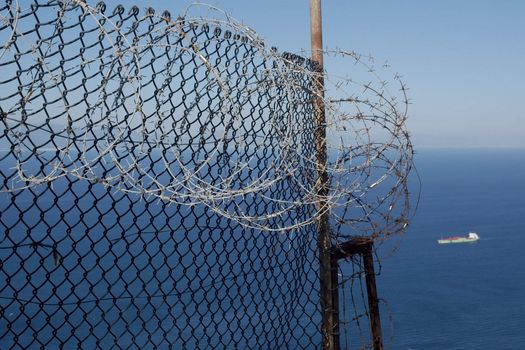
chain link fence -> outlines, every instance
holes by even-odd
[[[175,349],[220,348],[310,348],[320,345],[315,226],[306,225],[289,232],[270,233],[238,223],[204,204],[171,203],[135,190],[138,180],[150,191],[155,191],[153,179],[182,177],[188,169],[212,183],[227,177],[233,187],[241,189],[266,171],[277,160],[285,125],[275,125],[275,120],[286,117],[288,98],[260,78],[274,63],[259,56],[251,38],[213,24],[178,21],[177,31],[169,31],[169,12],[157,17],[152,9],[140,14],[139,8],[107,10],[102,2],[90,11],[79,2],[31,2],[26,9],[9,0],[0,9],[1,67],[0,179],[2,187],[0,208],[0,349],[171,348]],[[305,102],[292,117],[304,132],[293,135],[292,146],[305,155],[313,154],[313,125],[311,104]],[[265,190],[267,196],[293,201],[296,192],[293,182],[284,178]],[[268,212],[270,201],[248,199],[225,205],[240,205],[253,214]],[[314,209],[307,204],[285,219],[291,222],[311,214]],[[309,78],[296,76],[304,87],[300,100],[309,101]],[[227,76],[229,96],[212,75]],[[240,120],[229,119],[227,112],[239,105]],[[112,187],[116,177],[133,176],[133,182],[122,182]],[[310,63],[288,54],[288,58],[302,66]],[[237,169],[238,159],[247,159],[248,167]],[[312,173],[306,168],[303,181],[311,181]],[[123,50],[132,42],[137,52]]]
[[[372,348],[369,308],[378,308],[365,296],[371,280],[371,248],[366,250],[368,271],[357,255],[365,252],[347,244],[360,235],[368,247],[407,227],[408,197],[406,181],[411,165],[412,150],[404,124],[407,102],[404,85],[400,84],[401,100],[390,95],[383,80],[355,85],[357,77],[333,84],[337,93],[326,98],[316,93],[315,82],[326,76],[326,95],[330,92],[329,78],[312,61],[268,47],[252,30],[211,7],[200,7],[201,15],[192,15],[193,5],[175,19],[170,13],[135,7],[107,9],[103,1],[93,6],[81,0],[4,1],[0,8],[0,162],[0,349],[147,349],[151,348],[196,349],[221,348],[302,349],[320,348],[323,344],[322,313],[340,314],[333,332],[345,347]],[[327,247],[332,259],[350,261],[351,269],[334,263],[330,292],[337,310],[321,310],[317,219],[329,211],[331,241]],[[318,164],[314,100],[325,107],[328,145],[327,164]],[[336,52],[366,69],[366,74],[378,78],[371,62],[352,52]],[[327,171],[326,192],[319,193],[318,171]],[[360,96],[339,90],[353,84],[363,90]],[[377,314],[375,335],[381,330]]]

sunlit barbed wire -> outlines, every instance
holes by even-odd
[[[406,126],[408,99],[400,75],[392,74],[387,64],[377,64],[372,57],[338,49],[325,51],[329,69],[320,73],[314,62],[304,58],[309,52],[296,54],[281,53],[266,43],[251,29],[213,6],[193,4],[178,16],[133,7],[126,13],[122,6],[116,7],[111,14],[136,17],[129,26],[111,16],[103,3],[92,6],[81,0],[55,1],[45,4],[51,10],[37,18],[30,2],[7,1],[0,11],[0,64],[7,73],[2,79],[3,92],[0,101],[3,128],[10,141],[10,145],[0,145],[15,155],[16,180],[4,184],[3,191],[17,191],[52,183],[63,177],[73,177],[148,199],[155,198],[170,205],[205,206],[224,217],[263,231],[286,232],[314,223],[320,215],[329,211],[334,240],[343,240],[349,235],[365,235],[378,241],[407,227],[409,209],[407,180],[412,164],[412,148]],[[328,194],[320,197],[316,180],[317,156],[314,144],[315,129],[313,101],[321,97],[325,108],[327,137],[328,161],[323,165],[329,177]],[[321,76],[325,79],[324,95],[315,91],[313,82]],[[79,21],[83,29],[80,35],[72,24]],[[38,36],[27,29],[39,26]]]

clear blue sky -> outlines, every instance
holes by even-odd
[[[338,47],[372,55],[381,61],[386,60],[403,76],[413,102],[409,115],[409,125],[416,148],[435,147],[525,147],[525,0],[412,0],[384,1],[323,0],[324,45],[329,48]],[[206,2],[218,6],[254,29],[273,46],[277,46],[282,51],[298,52],[302,49],[309,49],[309,15],[308,0],[210,0]],[[191,2],[186,0],[153,0],[141,2],[130,0],[125,6],[137,3],[139,7],[150,6],[160,10],[167,9],[173,14],[177,14]],[[107,4],[111,7],[120,1],[108,0]]]

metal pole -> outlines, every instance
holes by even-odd
[[[317,62],[322,70],[323,66],[323,48],[322,27],[321,4],[321,0],[310,0],[310,25],[311,37],[312,59]]]
[[[382,334],[378,301],[375,277],[374,263],[373,258],[373,246],[370,242],[363,254],[363,260],[364,266],[368,300],[370,317],[370,325],[372,341],[374,350],[383,350],[382,338]]]
[[[331,281],[332,285],[331,292],[332,308],[333,308],[332,312],[333,324],[327,326],[331,327],[332,331],[330,335],[333,345],[331,349],[340,349],[340,335],[339,312],[339,265],[338,260],[335,256],[331,254],[330,256],[331,262],[331,266],[329,267],[331,271]]]
[[[337,275],[337,260],[331,257],[331,245],[329,223],[329,213],[326,209],[327,204],[325,199],[328,192],[328,175],[326,170],[327,158],[326,129],[324,98],[323,57],[321,0],[310,0],[310,20],[312,60],[316,62],[316,76],[313,81],[314,101],[314,109],[316,125],[315,134],[315,146],[317,155],[316,164],[317,181],[316,186],[319,197],[318,204],[318,210],[322,212],[318,220],[318,243],[320,270],[320,304],[322,315],[321,331],[322,335],[322,349],[329,350],[339,350],[338,294]]]

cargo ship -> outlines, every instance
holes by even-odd
[[[439,244],[458,243],[463,243],[474,242],[478,240],[479,240],[479,236],[475,233],[471,232],[472,233],[468,233],[468,235],[464,236],[456,236],[439,239],[438,242]]]

